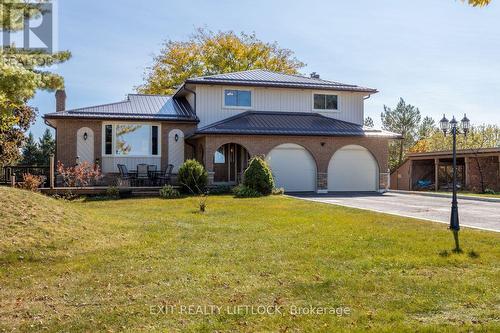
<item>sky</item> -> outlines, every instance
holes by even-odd
[[[380,115],[384,105],[395,106],[400,97],[420,109],[422,116],[431,116],[438,121],[445,112],[450,119],[452,115],[462,118],[465,112],[473,124],[489,123],[500,124],[500,107],[496,99],[500,94],[500,0],[495,0],[487,8],[472,8],[457,0],[387,0],[263,1],[193,0],[187,1],[153,0],[134,1],[124,0],[59,0],[58,5],[58,42],[60,50],[70,50],[74,57],[54,70],[66,79],[67,109],[120,101],[142,83],[145,68],[151,65],[153,56],[158,54],[165,40],[186,40],[198,26],[214,30],[254,33],[265,42],[277,42],[281,47],[293,50],[297,58],[308,65],[299,71],[304,74],[316,72],[326,79],[376,88],[380,91],[365,102],[365,115],[373,118],[376,125],[380,127]],[[40,115],[55,111],[54,93],[38,92],[30,104],[39,108],[38,120],[31,130],[35,136],[40,136],[46,128]]]

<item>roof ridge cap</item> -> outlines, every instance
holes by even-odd
[[[164,97],[173,97],[172,95],[156,94],[150,94],[134,93],[128,93],[127,96],[147,96]]]

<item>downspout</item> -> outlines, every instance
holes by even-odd
[[[371,96],[371,94],[367,95],[369,96],[364,97],[364,100],[368,100]]]

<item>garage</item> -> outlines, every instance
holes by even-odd
[[[316,187],[316,164],[311,154],[306,149],[299,145],[295,144],[282,144],[270,151],[266,159],[272,170],[275,181],[275,186],[284,188],[288,192],[296,192],[315,191]]]
[[[328,170],[328,191],[374,191],[378,190],[378,166],[376,161],[372,154],[365,148],[357,145],[349,145],[341,148],[334,154],[329,163]]]

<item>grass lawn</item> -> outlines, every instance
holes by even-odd
[[[63,202],[25,191],[0,188],[0,330],[67,332],[127,331],[258,332],[376,331],[396,332],[403,331],[500,331],[500,234],[469,229],[460,231],[464,254],[451,254],[452,236],[444,225],[399,217],[275,196],[255,199],[234,199],[228,196],[209,197],[205,214],[196,213],[197,200],[193,198],[175,200],[145,199]],[[292,311],[309,308],[343,311],[345,315],[327,314],[297,314]],[[258,314],[264,306],[268,307],[269,314]]]

